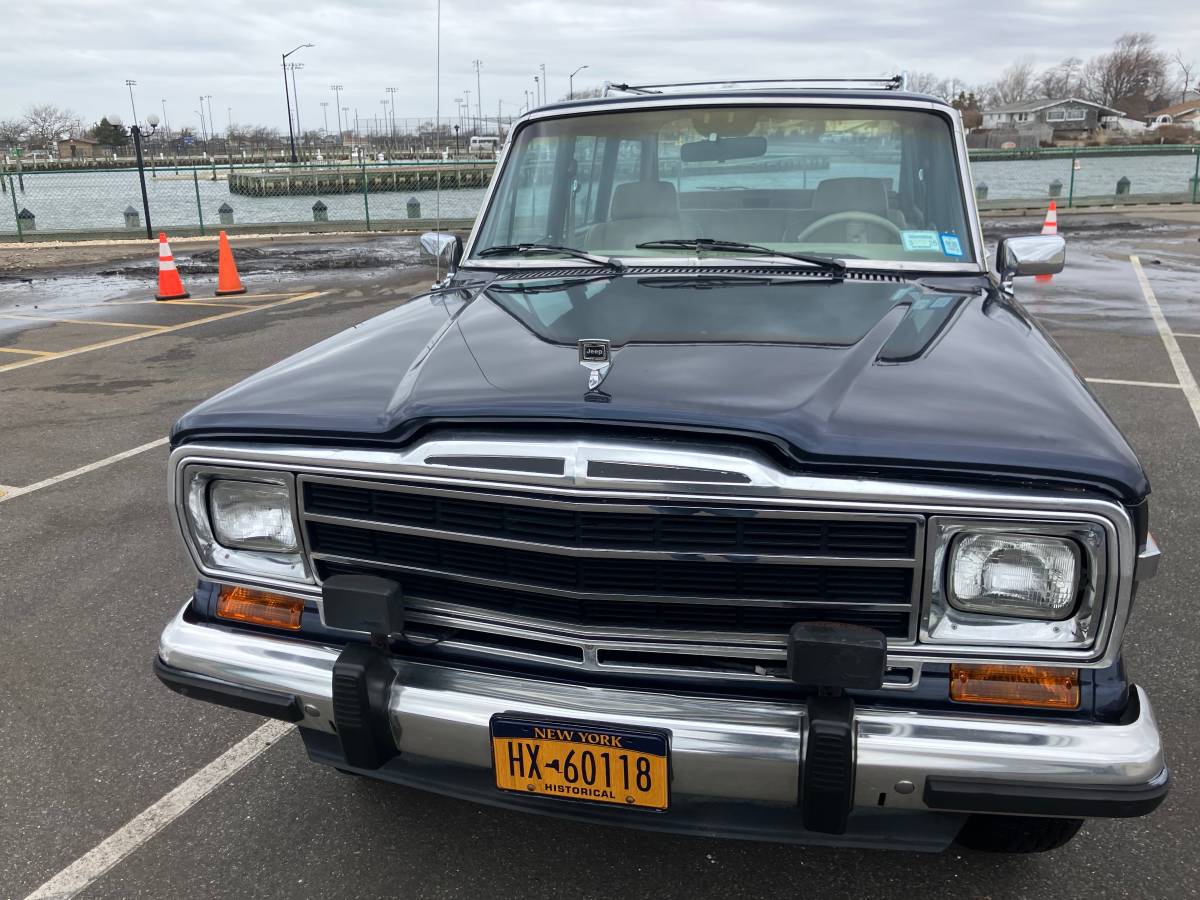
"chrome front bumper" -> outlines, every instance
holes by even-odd
[[[1126,724],[1093,724],[982,713],[956,714],[860,708],[855,711],[856,761],[853,793],[855,810],[917,813],[1022,812],[1051,815],[1136,815],[1154,808],[1166,792],[1167,775],[1158,731],[1148,697],[1135,687],[1135,713]],[[515,712],[557,720],[580,720],[667,729],[671,735],[673,810],[679,797],[718,803],[796,805],[805,750],[806,706],[803,702],[700,697],[560,683],[394,660],[395,677],[387,701],[388,721],[401,758],[436,762],[442,772],[490,773],[489,721],[495,713]],[[336,647],[262,635],[186,620],[182,610],[162,632],[159,651],[161,665],[214,688],[293,698],[299,724],[319,746],[334,746],[332,671],[340,649]],[[1044,800],[1044,807],[1013,805],[1013,796]]]

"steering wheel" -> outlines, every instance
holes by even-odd
[[[900,228],[890,220],[882,216],[862,211],[848,210],[830,214],[819,219],[809,225],[794,239],[797,243],[802,242],[815,232],[829,225],[845,221],[857,221],[880,226],[884,228],[894,236],[894,243],[902,243],[902,237]]]

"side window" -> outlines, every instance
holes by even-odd
[[[515,176],[491,218],[492,227],[486,241],[487,245],[542,241],[545,236],[550,197],[554,174],[554,158],[559,142],[554,138],[538,137],[528,142],[515,165]]]

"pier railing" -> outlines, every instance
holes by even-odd
[[[175,234],[206,234],[222,228],[231,232],[407,230],[426,230],[437,224],[461,229],[469,226],[478,212],[495,166],[486,160],[440,160],[281,163],[166,165],[151,160],[146,172],[151,226]],[[1140,204],[1200,204],[1200,145],[1090,148],[972,152],[971,178],[982,211],[1043,209],[1051,199],[1062,208],[1109,208]],[[0,240],[64,239],[145,236],[144,214],[136,169],[29,170],[0,162]],[[819,180],[839,174],[826,163],[809,166],[799,173],[781,170],[767,173],[786,187],[797,177]]]

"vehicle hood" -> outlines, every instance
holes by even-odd
[[[785,451],[799,468],[847,467],[865,470],[1062,482],[1102,487],[1129,503],[1148,493],[1146,477],[1130,446],[1059,350],[1023,310],[979,279],[951,288],[893,281],[651,279],[626,277],[529,281],[430,293],[324,341],[241,382],[185,414],[174,428],[173,443],[219,438],[403,443],[420,430],[441,423],[571,423],[714,432],[762,439]],[[611,368],[597,390],[588,391],[588,371],[579,363],[579,339],[611,340]]]

